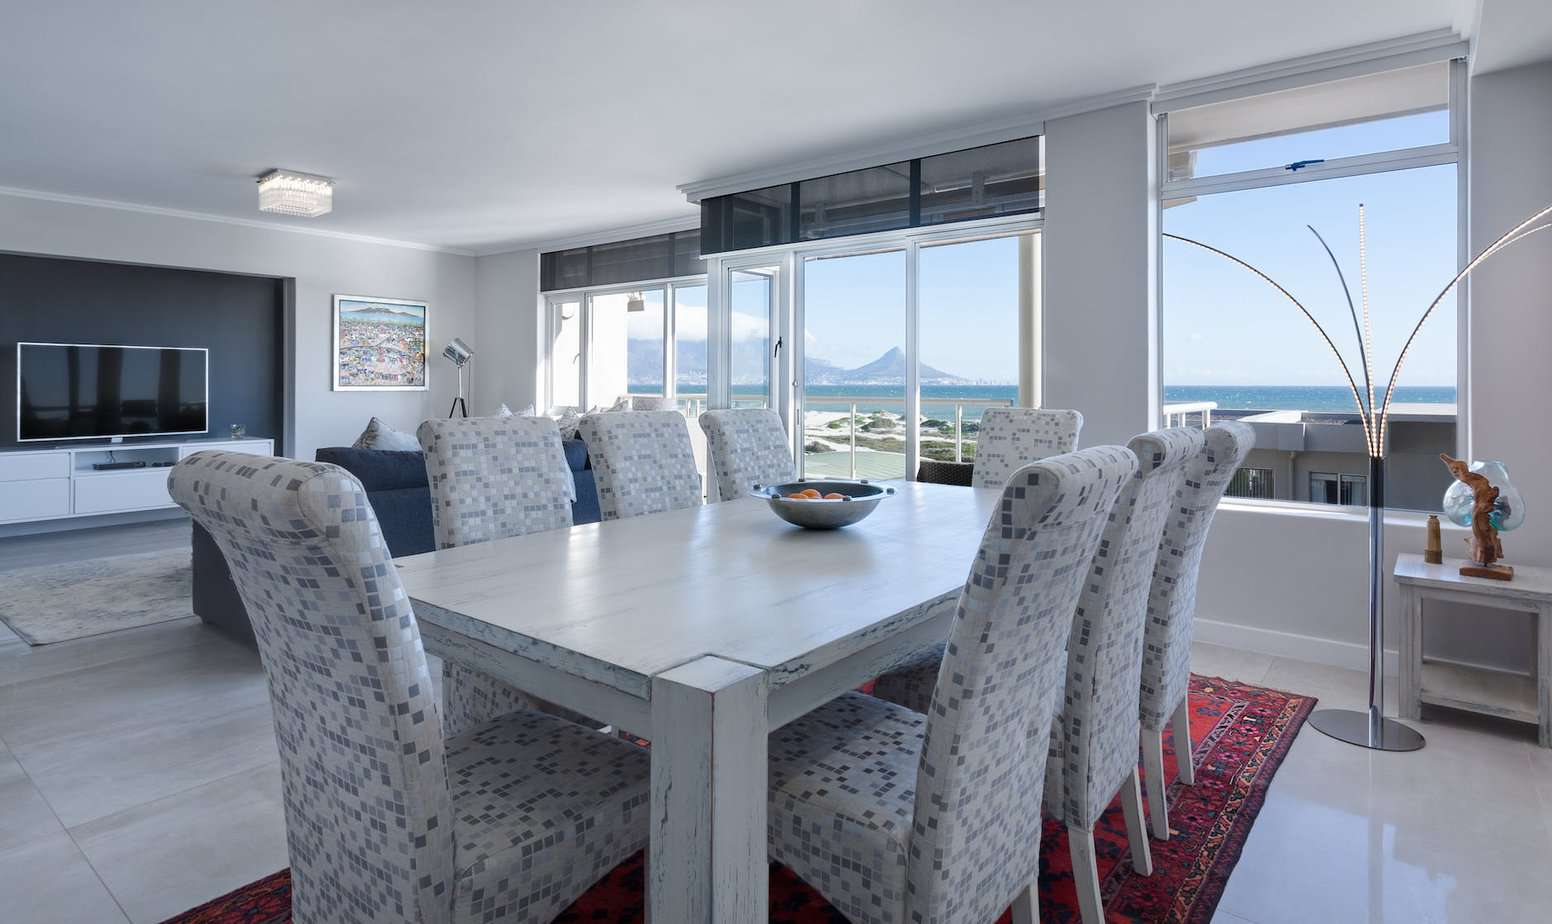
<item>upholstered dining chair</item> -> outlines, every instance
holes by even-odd
[[[1082,414],[1075,410],[993,407],[983,412],[977,437],[971,486],[979,488],[1001,488],[1011,474],[1030,462],[1053,455],[1072,451],[1076,448],[1083,421]]]
[[[497,417],[428,419],[416,430],[427,468],[434,536],[438,550],[571,526],[575,485],[565,459],[558,427],[550,417],[512,416]],[[446,734],[460,734],[516,709],[539,708],[576,720],[587,720],[538,701],[483,672],[442,659],[442,721]]]
[[[1016,924],[1033,924],[1041,826],[1040,796],[1050,725],[1064,662],[1061,654],[1084,579],[1117,495],[1136,473],[1137,458],[1122,446],[1103,446],[1034,462],[1009,478],[958,599],[938,688],[925,715],[860,693],[848,693],[771,733],[768,839],[772,857],[802,877],[854,924],[991,922],[1012,905]]]
[[[625,411],[588,414],[581,421],[579,432],[586,444],[596,480],[602,519],[606,521],[700,505],[702,498],[702,482],[696,466],[685,417],[677,411]]]
[[[725,501],[745,496],[754,484],[778,484],[792,481],[795,473],[792,451],[785,426],[776,410],[762,408],[708,410],[700,415],[699,422],[706,437],[712,470],[715,475],[718,500]]]
[[[1119,791],[1135,870],[1146,876],[1152,872],[1151,852],[1143,818],[1137,747],[1139,728],[1136,704],[1150,584],[1165,521],[1184,478],[1185,464],[1201,450],[1204,437],[1199,429],[1173,428],[1133,436],[1128,445],[1140,462],[1135,476],[1124,486],[1106,525],[1072,619],[1067,645],[1066,678],[1060,711],[1052,725],[1045,783],[1045,809],[1067,826],[1074,880],[1083,924],[1103,924],[1093,827]]]
[[[602,876],[648,842],[649,774],[647,755],[632,745],[543,713],[522,711],[463,735],[447,736],[441,727],[417,623],[362,486],[337,466],[205,450],[178,463],[169,474],[170,495],[213,536],[227,561],[252,622],[269,688],[279,749],[292,885],[292,916],[300,924],[410,924],[551,920]]]
[[[1169,830],[1163,754],[1163,730],[1172,726],[1179,781],[1187,785],[1194,784],[1193,748],[1190,736],[1188,696],[1191,646],[1197,582],[1202,552],[1216,509],[1233,476],[1255,444],[1254,430],[1247,424],[1233,421],[1217,423],[1205,431],[1203,448],[1185,463],[1183,480],[1166,521],[1150,587],[1141,676],[1141,746],[1151,828],[1156,839],[1168,840]]]

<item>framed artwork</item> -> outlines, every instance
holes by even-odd
[[[428,386],[427,346],[429,341],[428,317],[429,305],[423,301],[341,295],[335,295],[333,309],[333,388],[337,391],[425,390]]]

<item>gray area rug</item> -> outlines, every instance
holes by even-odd
[[[32,645],[42,645],[148,625],[191,616],[191,552],[184,548],[0,572],[0,618],[22,639]]]

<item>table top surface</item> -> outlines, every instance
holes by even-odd
[[[1440,564],[1428,564],[1418,553],[1403,553],[1398,555],[1394,573],[1395,579],[1400,583],[1478,593],[1488,596],[1532,600],[1552,601],[1552,569],[1504,562],[1514,567],[1514,578],[1510,581],[1505,581],[1460,575],[1459,568],[1466,562],[1462,559],[1447,558]]]
[[[773,671],[772,682],[829,664],[938,613],[963,585],[1001,491],[905,482],[864,521],[836,531],[806,531],[782,522],[763,501],[748,498],[670,512],[551,531],[399,558],[400,575],[419,619],[578,675],[641,695],[652,676],[708,654]]]

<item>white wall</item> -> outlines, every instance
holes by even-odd
[[[1082,445],[1121,443],[1149,426],[1156,401],[1152,343],[1156,321],[1153,264],[1156,248],[1154,193],[1154,121],[1145,102],[1138,102],[1049,121],[1046,125],[1046,167],[1049,180],[1044,218],[1043,405],[1079,409],[1085,415]]]
[[[116,208],[0,194],[0,250],[295,278],[295,316],[293,347],[295,363],[293,445],[295,457],[311,459],[317,447],[350,444],[374,414],[395,427],[412,431],[425,417],[445,414],[456,391],[456,376],[439,351],[451,337],[475,338],[475,260],[468,256]],[[430,390],[422,392],[332,392],[332,297],[335,293],[423,299],[430,303]]]
[[[516,412],[541,400],[538,389],[542,317],[538,309],[538,251],[528,250],[481,257],[475,260],[477,349],[474,398],[470,412],[477,414],[492,414],[505,402]]]
[[[1547,404],[1552,391],[1552,231],[1548,230],[1499,254],[1475,272],[1471,280],[1471,450],[1474,457],[1502,460],[1527,501],[1529,520],[1523,529],[1503,536],[1509,560],[1552,567],[1552,413]],[[1552,201],[1552,60],[1538,64],[1479,76],[1472,81],[1470,120],[1471,151],[1470,226],[1471,250],[1475,254],[1503,233]]]

